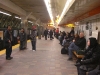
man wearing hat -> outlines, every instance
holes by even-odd
[[[32,46],[32,51],[36,51],[36,39],[37,35],[36,26],[33,26],[32,29],[30,37]]]

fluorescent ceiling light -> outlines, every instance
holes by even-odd
[[[39,26],[39,24],[37,23],[35,24]]]
[[[50,2],[51,4],[50,0],[44,0],[45,4],[47,8],[47,10],[49,14],[50,18],[53,23],[54,26],[54,24],[52,12],[51,6]]]
[[[12,16],[10,14],[0,11],[0,13],[10,16]]]
[[[67,12],[71,6],[75,1],[76,0],[66,0],[66,3],[64,8],[62,12],[58,21],[58,25],[59,24],[61,20],[62,20],[64,16]]]
[[[32,21],[28,21],[30,23],[34,23]]]
[[[15,18],[20,19],[22,18],[15,16]]]

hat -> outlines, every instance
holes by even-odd
[[[36,26],[32,26],[32,29],[36,29]]]

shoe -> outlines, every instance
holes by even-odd
[[[13,59],[13,57],[9,57],[12,59]]]
[[[68,58],[68,61],[72,61],[73,59],[72,58]]]
[[[22,50],[24,49],[20,49],[18,50]]]
[[[10,56],[9,58],[6,58],[6,60],[11,60]]]

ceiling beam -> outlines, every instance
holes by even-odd
[[[12,2],[8,0],[0,0],[0,6],[1,8],[11,12],[17,14],[21,16],[22,15],[26,15],[26,11],[21,8],[20,7],[16,5]]]

